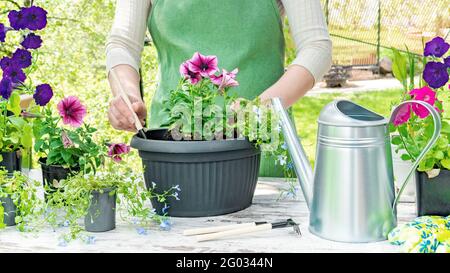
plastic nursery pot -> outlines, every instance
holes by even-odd
[[[0,198],[0,203],[1,201],[4,211],[4,219],[3,221],[6,226],[12,226],[16,225],[15,220],[17,208],[10,196],[6,196],[8,197],[4,197]]]
[[[255,148],[247,139],[234,139],[210,141],[177,141],[167,140],[167,129],[157,129],[147,131],[147,140],[135,135],[131,142],[131,146],[138,150],[143,163],[145,181],[147,188],[152,188],[152,182],[156,184],[156,192],[161,193],[176,185],[180,187],[179,200],[169,197],[166,204],[170,207],[166,214],[177,217],[197,217],[219,215],[230,213],[245,209],[251,205],[257,182],[260,162],[260,150]],[[164,205],[152,199],[152,204],[158,214],[162,214]]]
[[[39,160],[39,164],[41,165],[43,181],[44,185],[48,185],[53,188],[53,183],[54,181],[58,182],[61,180],[68,179],[69,175],[73,175],[77,174],[80,170],[79,166],[70,169],[57,165],[47,165],[46,162],[46,158],[40,158]]]
[[[15,171],[21,171],[21,164],[22,158],[20,149],[15,151],[11,152],[1,152],[2,160],[0,163],[0,168],[4,167],[7,172],[8,170],[8,173],[12,173]]]
[[[115,224],[116,208],[116,193],[110,195],[110,192],[115,188],[107,188],[101,193],[98,191],[92,191],[92,197],[91,204],[89,208],[88,213],[85,217],[85,230],[91,232],[104,232],[109,231],[115,229],[116,223]]]
[[[438,176],[430,179],[425,172],[417,172],[416,177],[417,210],[419,216],[427,215],[431,215],[446,216],[450,215],[450,171],[441,169]]]

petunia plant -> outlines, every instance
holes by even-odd
[[[97,130],[83,121],[88,111],[76,96],[69,96],[62,99],[57,105],[58,115],[54,114],[52,108],[49,106],[44,109],[41,118],[36,120],[34,126],[34,135],[36,139],[34,149],[41,158],[42,161],[45,157],[45,164],[62,166],[67,168],[80,167],[83,173],[95,172],[96,168],[102,163],[105,149],[105,145],[97,143],[93,136]]]
[[[417,87],[414,83],[414,63],[415,58],[412,54],[408,54],[408,58],[400,56],[397,52],[394,62],[394,74],[405,87],[405,92],[402,99],[424,101],[435,107],[441,115],[442,121],[442,129],[440,137],[436,145],[431,149],[420,163],[418,169],[420,171],[428,172],[430,176],[438,174],[438,172],[431,172],[434,168],[435,170],[444,169],[450,169],[450,150],[449,146],[450,134],[450,124],[448,119],[443,115],[444,109],[443,105],[448,100],[449,86],[448,87],[449,78],[450,60],[448,54],[450,46],[442,37],[436,37],[425,44],[423,60],[424,68]],[[392,142],[396,147],[396,151],[403,151],[401,158],[406,161],[415,161],[421,151],[429,140],[433,132],[433,121],[429,113],[425,107],[415,104],[407,105],[401,108],[399,113],[395,118],[390,131],[399,133],[392,138]]]
[[[165,102],[164,111],[168,113],[169,117],[166,123],[161,127],[168,127],[168,131],[172,140],[197,141],[231,139],[229,138],[245,137],[256,146],[267,152],[274,154],[278,164],[282,165],[285,170],[285,176],[292,183],[293,171],[293,164],[289,160],[287,148],[283,144],[283,138],[281,133],[277,115],[273,113],[270,105],[262,102],[257,98],[253,100],[238,98],[230,92],[232,88],[239,86],[237,79],[239,71],[236,67],[232,70],[219,69],[217,56],[207,56],[197,52],[191,58],[180,65],[181,79],[176,89],[170,92],[170,96]],[[290,182],[289,193],[295,195],[295,185]]]
[[[39,111],[38,107],[46,105],[51,99],[54,94],[50,85],[44,83],[35,85],[28,76],[37,68],[35,61],[38,55],[36,50],[41,47],[43,40],[35,32],[41,30],[46,27],[47,21],[47,12],[42,8],[35,6],[29,7],[23,7],[19,10],[12,10],[8,12],[9,26],[0,21],[0,44],[2,55],[0,55],[0,67],[2,72],[0,83],[0,110],[2,114],[0,118],[0,151],[5,152],[10,152],[22,148],[31,148],[32,144],[32,123],[30,119]],[[33,95],[34,100],[23,112],[20,103],[22,94],[26,94]],[[20,41],[14,40],[19,35]],[[12,35],[14,31],[17,35]]]

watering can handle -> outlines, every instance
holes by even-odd
[[[414,100],[408,100],[410,101],[405,101],[398,105],[393,111],[391,115],[390,122],[393,121],[403,105],[403,107],[408,103],[410,108],[412,106],[409,104],[419,104],[427,109],[431,115],[433,119],[434,127],[434,131],[432,136],[430,140],[425,147],[421,152],[414,162],[407,176],[401,185],[400,189],[394,201],[393,206],[393,210],[395,209],[400,197],[410,178],[413,173],[416,169],[427,152],[431,149],[438,139],[440,135],[442,125],[441,124],[441,119],[439,114],[436,109],[427,102]]]

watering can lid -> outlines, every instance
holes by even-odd
[[[324,107],[321,112],[317,123],[332,126],[360,127],[369,126],[378,126],[387,124],[389,120],[382,116],[363,107],[348,100],[335,100]]]

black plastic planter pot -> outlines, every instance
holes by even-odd
[[[0,203],[1,201],[4,211],[4,219],[3,221],[6,226],[12,226],[16,225],[15,220],[17,208],[12,199],[9,196],[7,197],[0,198]]]
[[[15,150],[17,151],[9,152],[1,152],[1,155],[3,159],[0,163],[0,168],[3,167],[9,172],[7,173],[12,173],[15,171],[21,171],[21,163],[22,159],[20,150]]]
[[[58,182],[69,177],[69,175],[73,175],[77,174],[80,170],[78,166],[70,169],[62,167],[63,166],[53,165],[47,165],[46,162],[46,158],[40,158],[39,161],[42,171],[43,181],[44,185],[49,185],[51,188],[53,185],[53,181],[57,181]]]
[[[104,232],[109,231],[115,229],[116,223],[115,224],[116,208],[116,198],[117,194],[115,193],[111,195],[110,192],[115,189],[110,188],[106,189],[101,193],[98,191],[92,191],[92,197],[91,204],[89,208],[88,213],[85,217],[85,230],[91,232]]]
[[[419,216],[427,215],[431,215],[446,216],[450,215],[450,171],[441,169],[438,176],[430,179],[425,172],[417,172],[416,179],[417,201],[417,211]]]
[[[156,183],[156,192],[160,193],[176,185],[180,186],[179,199],[169,198],[167,202],[168,208],[167,215],[178,217],[200,217],[226,214],[245,209],[251,205],[257,182],[260,162],[260,150],[256,149],[250,142],[244,139],[236,139],[212,141],[176,141],[166,140],[166,129],[148,130],[147,135],[148,140],[135,135],[131,142],[131,146],[138,150],[143,163],[146,188],[152,187],[152,183]],[[163,214],[162,210],[164,205],[152,199],[152,204],[158,214]]]

